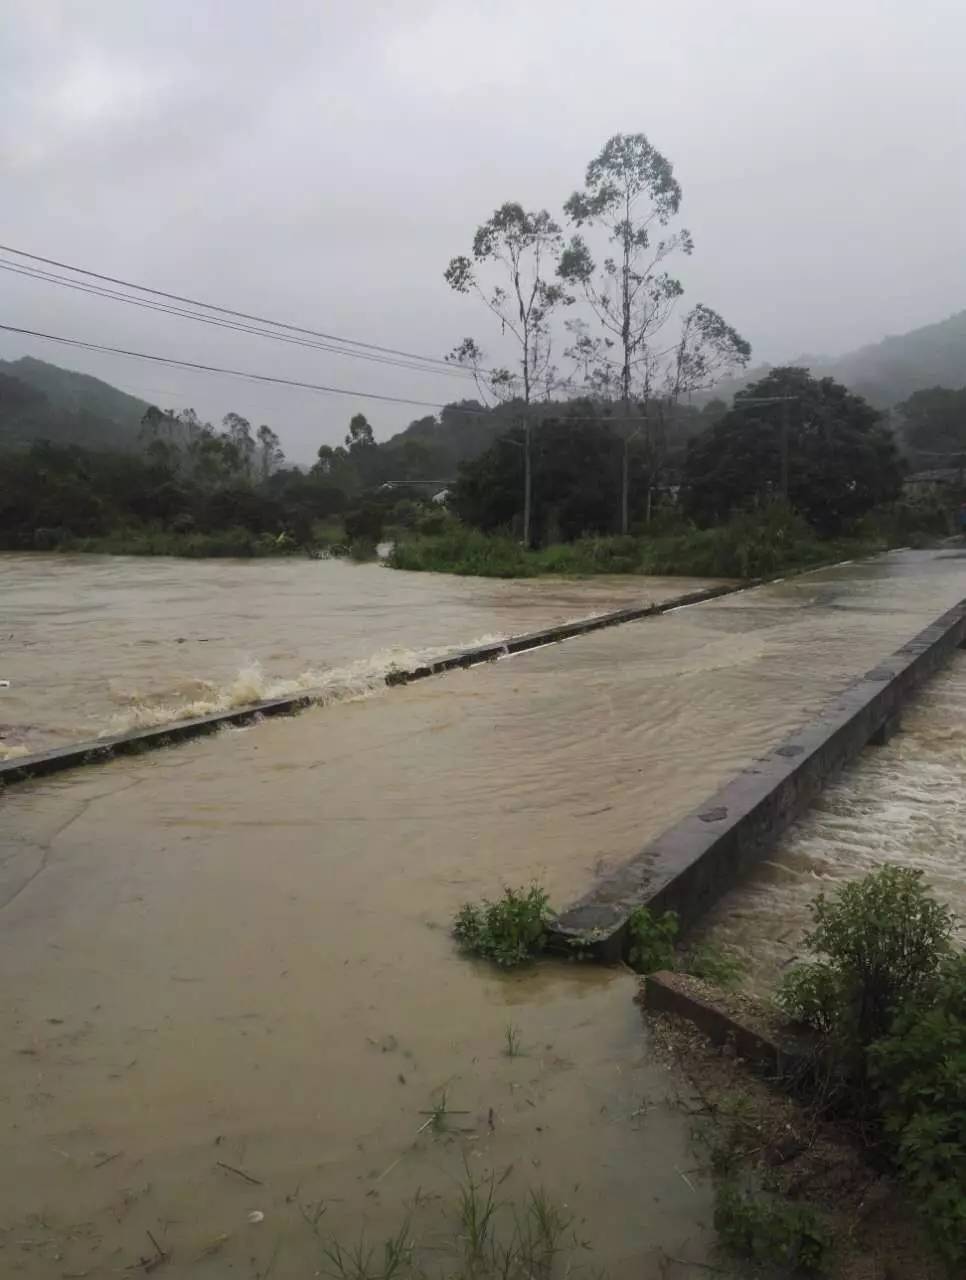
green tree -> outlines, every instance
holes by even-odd
[[[234,412],[229,412],[223,419],[224,433],[230,448],[224,451],[226,462],[233,462],[235,471],[242,477],[251,480],[253,471],[256,449],[250,422],[245,418]]]
[[[620,529],[626,534],[629,525],[631,445],[640,440],[647,454],[647,471],[652,485],[665,456],[669,412],[684,395],[711,384],[719,375],[747,363],[751,346],[713,310],[699,303],[686,314],[677,337],[666,342],[661,337],[684,291],[681,282],[666,269],[665,262],[676,253],[691,255],[694,240],[686,229],[663,231],[679,212],[682,194],[670,161],[652,145],[643,133],[613,135],[587,167],[584,190],[574,192],[565,204],[566,215],[574,226],[597,228],[606,235],[607,253],[598,264],[584,235],[575,233],[561,255],[558,272],[567,283],[580,287],[603,334],[594,338],[583,323],[572,327],[574,342],[569,352],[583,370],[589,387],[599,395],[617,398],[621,407]]]
[[[285,456],[278,435],[267,424],[263,424],[258,427],[257,433],[257,456],[259,477],[263,483],[283,464]]]
[[[905,442],[912,451],[924,455],[922,461],[928,466],[959,465],[966,454],[966,387],[957,390],[941,387],[919,390],[895,408]]]
[[[360,486],[359,475],[346,447],[323,444],[318,449],[316,462],[312,468],[312,474],[320,479],[327,485],[341,490],[347,494],[355,494]]]
[[[575,405],[572,413],[550,418],[533,425],[534,480],[532,521],[534,541],[572,540],[584,533],[608,531],[612,520],[612,503],[609,497],[619,469],[619,440],[604,422],[589,420],[588,406]],[[463,465],[450,504],[464,521],[489,532],[510,526],[518,508],[519,451],[523,443],[523,428],[518,426],[497,441],[477,459]]]
[[[360,413],[354,415],[350,420],[348,432],[345,438],[345,444],[351,453],[358,453],[375,446],[375,441],[373,429],[364,415]]]
[[[789,502],[822,534],[835,534],[877,504],[895,499],[901,490],[902,470],[892,435],[875,409],[831,378],[814,379],[805,368],[775,368],[764,378],[736,395],[732,409],[718,422],[690,443],[685,464],[685,509],[701,525],[723,522],[738,508],[764,504],[777,497],[781,488],[783,403],[754,403],[791,396],[788,428]]]
[[[484,353],[473,338],[467,338],[452,351],[450,359],[473,371],[480,387],[502,402],[519,397],[523,403],[523,542],[530,546],[532,506],[532,443],[531,400],[541,390],[549,397],[553,382],[551,317],[555,310],[573,300],[559,284],[552,282],[562,239],[561,229],[546,210],[526,211],[520,203],[506,202],[475,231],[471,256],[455,256],[446,268],[445,279],[452,289],[461,294],[475,293],[499,322],[503,333],[511,335],[519,348],[518,370],[484,368]]]

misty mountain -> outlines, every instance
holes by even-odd
[[[917,391],[938,386],[958,389],[966,384],[966,311],[961,311],[942,321],[899,335],[888,336],[882,340],[837,357],[822,355],[801,355],[785,363],[809,368],[815,377],[831,376],[881,409],[891,408]],[[704,396],[730,400],[736,391],[766,376],[772,365],[759,365],[737,378],[720,383]]]
[[[138,447],[138,426],[148,404],[97,378],[23,355],[17,360],[0,360],[0,440],[7,444],[24,444],[37,439],[55,440],[60,444],[81,444],[88,448],[134,449]]]
[[[88,448],[130,450],[138,449],[139,423],[148,404],[99,379],[31,357],[23,357],[13,361],[0,361],[0,444],[23,445],[42,438],[60,444],[74,443]]]

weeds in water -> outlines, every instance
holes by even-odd
[[[547,893],[536,884],[527,889],[505,888],[503,897],[495,902],[486,899],[479,905],[467,903],[459,911],[453,925],[453,933],[459,945],[465,951],[492,960],[502,967],[512,967],[524,963],[543,950],[546,943],[546,928],[553,914],[549,910]]]
[[[343,1247],[337,1240],[333,1240],[323,1247],[323,1257],[330,1269],[322,1268],[322,1273],[336,1280],[393,1280],[411,1271],[414,1246],[411,1236],[411,1218],[407,1214],[395,1235],[384,1242],[380,1253],[374,1245],[369,1245],[364,1234],[360,1236],[358,1242],[350,1247]]]
[[[458,1213],[465,1260],[469,1273],[473,1274],[492,1253],[492,1235],[497,1208],[495,1176],[491,1173],[486,1181],[476,1181],[465,1165],[466,1181],[461,1185]]]
[[[628,924],[631,942],[628,952],[629,963],[636,971],[646,974],[659,970],[673,968],[675,963],[674,942],[678,935],[679,919],[675,912],[669,911],[657,917],[647,907],[638,907],[631,915]]]
[[[493,1172],[475,1178],[464,1161],[465,1173],[455,1205],[443,1206],[447,1227],[441,1234],[438,1224],[428,1224],[422,1243],[414,1229],[414,1212],[436,1197],[418,1199],[409,1208],[398,1231],[380,1247],[362,1234],[356,1243],[348,1247],[331,1238],[323,1248],[321,1273],[335,1280],[457,1280],[548,1280],[557,1275],[576,1280],[590,1276],[572,1255],[587,1248],[572,1232],[573,1218],[541,1189],[530,1190],[525,1201],[517,1206],[497,1198],[501,1186],[510,1173],[510,1169],[498,1180]]]
[[[417,1131],[417,1136],[428,1128],[436,1135],[449,1131],[449,1117],[456,1115],[461,1116],[471,1114],[467,1111],[449,1108],[447,1092],[444,1088],[441,1093],[440,1099],[432,1105],[430,1109],[420,1113],[429,1117]]]
[[[520,1057],[524,1055],[519,1030],[512,1024],[508,1024],[505,1029],[505,1055],[510,1058]]]
[[[431,1128],[434,1133],[438,1134],[447,1131],[447,1118],[448,1114],[447,1105],[447,1092],[443,1089],[439,1101],[433,1104],[429,1111],[421,1113],[430,1116],[422,1128]]]
[[[720,987],[731,988],[737,985],[744,972],[744,964],[734,953],[709,942],[695,944],[686,952],[680,964],[681,971]]]
[[[556,1257],[562,1252],[563,1237],[572,1225],[573,1219],[561,1211],[559,1207],[551,1201],[543,1189],[530,1190],[527,1211],[522,1230],[518,1232],[522,1244],[523,1275],[538,1277],[550,1277]]]

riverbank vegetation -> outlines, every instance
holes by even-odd
[[[778,990],[778,1008],[815,1036],[804,1058],[801,1039],[781,1095],[731,1059],[726,1061],[678,1026],[671,1034],[678,1066],[695,1082],[703,1102],[701,1129],[708,1167],[717,1184],[715,1223],[724,1246],[757,1265],[793,1266],[806,1273],[850,1277],[867,1271],[852,1268],[857,1245],[909,1276],[961,1275],[966,1249],[966,954],[952,943],[952,914],[927,891],[921,872],[888,865],[812,903],[813,928],[804,941],[813,958],[787,973]],[[704,987],[697,995],[705,1002],[742,1010],[738,1021],[785,1031],[772,1004],[741,997],[736,1007],[727,996]],[[907,1206],[919,1217],[921,1232],[907,1219]],[[724,1091],[715,1086],[723,1075],[729,1077]]]

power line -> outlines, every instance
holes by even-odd
[[[0,244],[1,251],[73,273],[178,303],[220,313],[238,319],[282,329],[330,342],[335,342],[382,354],[395,356],[429,365],[441,366],[452,372],[452,366],[444,359],[416,354],[398,349],[339,336],[284,322],[171,293],[67,263]]]
[[[445,374],[464,379],[473,377],[470,371],[450,364],[442,368],[428,367],[411,361],[364,351],[355,351],[328,343],[305,339],[251,325],[189,311],[182,308],[138,298],[96,285],[70,279],[40,269],[22,265],[0,258],[0,269],[24,277],[58,285],[83,293],[125,303],[139,308],[190,319],[217,327],[261,336],[285,343],[385,365],[431,374]]]
[[[118,348],[0,323],[0,330],[59,343],[77,348],[141,359],[174,367],[238,377],[254,381],[282,385],[324,393],[374,399],[381,401],[435,409],[446,409],[485,417],[490,410],[470,410],[447,404],[352,389],[341,388],[273,375],[257,373]]]
[[[431,402],[405,397],[338,387],[272,375],[183,360],[151,353],[140,352],[0,323],[0,331],[56,342],[71,347],[147,361],[167,366],[236,377],[251,381],[292,387],[321,393],[373,399],[381,401],[464,414],[468,416],[487,417],[499,412],[496,408],[471,409],[451,403]],[[651,418],[638,416],[614,418],[603,414],[591,415],[573,415],[566,413],[562,420],[571,422],[580,421],[608,425],[631,422],[649,422]],[[533,414],[542,409],[550,410],[555,401],[530,406],[529,412]],[[518,406],[514,411],[522,417],[528,410]]]

